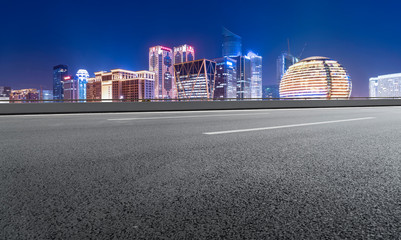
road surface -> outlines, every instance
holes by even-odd
[[[0,116],[0,239],[273,239],[320,239],[324,238],[373,239],[401,239],[401,107],[376,107],[372,108],[296,109],[174,112]]]

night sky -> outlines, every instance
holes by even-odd
[[[221,27],[224,26],[242,37],[244,54],[251,50],[263,56],[263,81],[265,85],[276,80],[276,59],[280,52],[287,50],[287,38],[291,40],[291,54],[298,56],[306,42],[307,46],[302,58],[316,55],[329,57],[338,61],[348,70],[353,82],[353,96],[368,96],[368,78],[379,75],[401,72],[401,24],[400,13],[401,3],[397,1],[347,1],[343,0],[331,1],[303,1],[295,0],[279,1],[227,0],[181,1],[151,1],[85,1],[9,1],[2,1],[0,9],[0,24],[1,28],[0,47],[0,85],[6,85],[15,88],[37,88],[52,89],[52,67],[62,63],[69,66],[72,75],[80,68],[87,69],[92,77],[96,71],[120,68],[134,71],[148,69],[148,48],[154,45],[163,45],[171,48],[185,43],[195,46],[196,58],[215,58],[221,56]]]

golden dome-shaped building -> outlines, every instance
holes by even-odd
[[[280,84],[280,98],[305,98],[338,99],[345,99],[349,98],[351,94],[352,84],[349,76],[346,71],[337,61],[324,57],[310,57],[303,60],[289,67],[289,68],[282,78]]]

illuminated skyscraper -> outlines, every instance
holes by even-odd
[[[148,71],[131,71],[120,69],[115,69],[108,72],[103,71],[95,73],[95,79],[92,78],[88,79],[87,92],[88,99],[99,99],[99,95],[104,102],[110,101],[120,101],[124,100],[131,101],[136,101],[144,99],[154,99],[154,91],[155,73]]]
[[[215,59],[214,60],[216,63],[216,75],[214,95],[214,99],[219,99],[230,98],[235,99],[237,95],[237,71],[236,73],[237,65],[237,61],[231,58],[227,57]]]
[[[310,57],[303,60],[289,67],[289,68],[282,78],[280,85],[280,98],[322,98],[326,99],[345,98],[345,99],[350,97],[352,85],[350,78],[346,71],[337,61],[323,57]]]
[[[178,47],[174,47],[174,64],[176,64],[184,62],[193,61],[195,58],[195,52],[193,47],[185,44]]]
[[[382,75],[374,78],[370,78],[369,83],[369,97],[401,97],[401,72],[396,74]]]
[[[242,56],[242,42],[241,37],[233,33],[224,27],[222,33],[223,38],[222,51],[222,56],[225,57],[231,57]]]
[[[64,100],[77,100],[78,98],[78,81],[72,76],[67,76],[65,77],[64,78],[63,84],[64,94]]]
[[[251,72],[252,76],[251,77],[251,98],[256,98],[261,99],[262,97],[262,57],[252,52],[249,52],[247,56],[250,60],[251,64]]]
[[[53,68],[53,99],[57,99],[60,100],[64,99],[63,81],[64,79],[68,74],[68,66],[64,65],[58,65],[54,67]]]
[[[166,47],[160,46],[156,46],[149,49],[149,71],[154,72],[156,77],[155,82],[155,90],[154,97],[158,99],[176,99],[176,89],[173,78],[173,53],[171,49]]]
[[[214,94],[215,79],[216,73],[216,62],[210,60],[204,59],[181,63],[174,65],[175,73],[175,81],[177,85],[178,99],[209,99],[213,98]]]
[[[245,56],[238,56],[236,57],[232,57],[232,59],[236,60],[237,64],[236,72],[237,74],[237,100],[241,100],[245,98],[250,99],[251,97],[251,88],[252,76],[251,61],[249,57]]]
[[[277,85],[279,85],[282,78],[288,69],[289,67],[298,62],[299,62],[299,58],[295,57],[290,54],[286,52],[284,52],[278,57],[277,62]]]
[[[76,75],[78,82],[78,99],[86,99],[86,91],[87,87],[86,86],[88,81],[87,80],[89,76],[88,71],[84,69],[79,69],[76,74]]]

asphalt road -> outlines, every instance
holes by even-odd
[[[401,239],[401,107],[377,107],[370,108],[297,109],[277,110],[186,112],[5,116],[0,117],[0,239]]]

